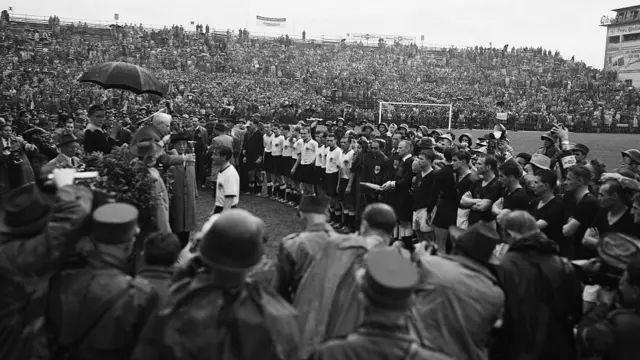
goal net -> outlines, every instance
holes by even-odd
[[[378,123],[394,123],[398,124],[402,123],[406,124],[411,128],[416,128],[419,126],[425,126],[430,129],[444,129],[451,130],[452,120],[452,104],[422,103],[390,102],[381,102],[379,104],[379,114]]]

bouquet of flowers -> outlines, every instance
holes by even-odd
[[[97,171],[100,175],[92,184],[93,187],[109,194],[118,202],[128,203],[135,206],[139,212],[139,225],[141,229],[145,229],[154,228],[155,224],[154,213],[152,207],[154,203],[154,179],[149,176],[149,172],[147,166],[135,161],[131,161],[128,149],[124,148],[114,148],[110,154],[95,153],[85,154],[82,160],[85,165],[85,171]]]

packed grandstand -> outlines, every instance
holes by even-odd
[[[183,112],[198,109],[212,115],[242,118],[259,111],[263,116],[276,117],[285,122],[311,118],[334,119],[341,116],[348,120],[378,122],[379,101],[453,104],[452,128],[493,126],[497,114],[506,114],[508,127],[512,129],[534,130],[547,129],[552,122],[562,122],[575,132],[638,132],[637,114],[640,110],[638,91],[616,80],[616,73],[596,70],[577,60],[564,58],[557,52],[534,47],[515,48],[508,45],[497,48],[422,47],[414,44],[375,42],[369,44],[284,37],[266,38],[250,34],[246,29],[221,31],[199,25],[196,32],[181,27],[147,28],[141,25],[94,24],[66,22],[55,16],[44,19],[26,16],[12,18],[5,11],[0,24],[0,64],[4,70],[0,81],[4,110],[27,109],[46,114],[73,113],[97,101],[107,101],[126,112],[135,112],[137,107],[160,99],[99,90],[94,86],[76,84],[77,77],[90,66],[107,61],[125,61],[143,66],[170,85],[170,92],[166,97]],[[383,106],[381,120],[440,128],[448,127],[448,107]]]

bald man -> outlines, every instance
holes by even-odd
[[[171,115],[163,113],[155,113],[152,118],[151,123],[140,128],[133,136],[131,144],[136,144],[140,139],[152,137],[160,146],[164,147],[165,144],[169,142],[171,136],[170,133],[170,127],[172,119]],[[186,162],[195,162],[195,154],[178,155],[173,149],[169,154],[165,153],[158,158],[158,162],[164,166],[168,167]]]

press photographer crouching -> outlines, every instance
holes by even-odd
[[[640,351],[640,260],[632,260],[626,267],[617,287],[612,289],[600,288],[601,302],[585,315],[584,319],[579,325],[577,331],[578,342],[581,347],[583,356],[594,355],[600,355],[602,359],[636,359]],[[597,262],[593,261],[591,266],[597,267]]]

